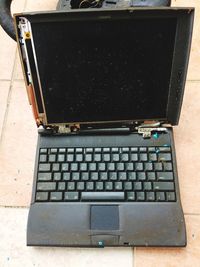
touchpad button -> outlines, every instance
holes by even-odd
[[[91,230],[118,230],[119,228],[119,209],[118,205],[91,205],[90,220],[90,226]]]

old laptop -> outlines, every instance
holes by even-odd
[[[27,245],[52,246],[100,247],[109,246],[186,246],[185,223],[180,198],[173,134],[173,126],[178,124],[182,104],[190,47],[194,10],[190,8],[130,8],[128,9],[104,10],[97,9],[65,12],[27,13],[15,15],[15,24],[17,32],[18,43],[28,94],[38,129],[38,142],[32,195],[27,228]]]

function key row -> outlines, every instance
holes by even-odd
[[[109,152],[113,153],[118,152],[116,153],[131,152],[157,152],[155,153],[164,152],[170,152],[171,150],[170,146],[166,145],[159,147],[107,147],[79,148],[41,148],[40,151],[41,154],[46,154],[50,153],[54,154],[57,153],[96,153]]]

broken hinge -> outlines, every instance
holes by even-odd
[[[66,134],[71,133],[71,131],[70,127],[66,127],[65,125],[62,125],[58,127],[58,131],[56,131],[60,134]]]
[[[146,127],[137,127],[136,129],[138,130],[138,134],[142,134],[143,138],[151,138],[152,132],[160,132],[158,133],[163,132],[167,132],[167,128],[161,127],[155,128],[157,127],[153,128],[155,127],[148,127],[150,128]]]

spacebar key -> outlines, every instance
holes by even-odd
[[[108,200],[124,200],[124,192],[82,192],[81,197],[82,200],[103,200],[101,201]]]

